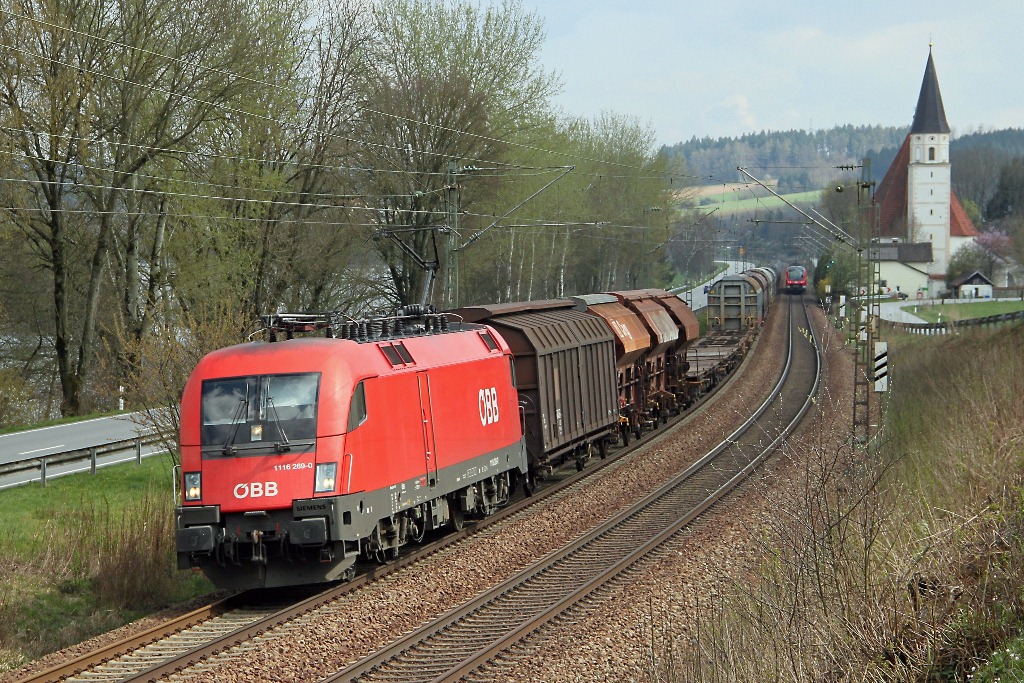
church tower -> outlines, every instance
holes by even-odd
[[[911,242],[930,242],[932,246],[932,262],[928,273],[933,277],[946,274],[951,254],[950,225],[951,174],[949,153],[950,143],[950,128],[946,119],[932,54],[930,50],[913,122],[908,138],[910,155],[907,184],[907,225]]]
[[[898,285],[902,292],[934,297],[947,290],[946,277],[951,256],[961,247],[972,242],[979,234],[951,187],[950,130],[945,114],[932,54],[929,48],[928,60],[911,129],[875,193],[877,215],[876,236],[878,245],[876,257],[881,264],[881,273],[894,289]]]

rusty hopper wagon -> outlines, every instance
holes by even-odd
[[[666,308],[654,298],[652,290],[633,290],[631,291],[610,292],[625,306],[637,315],[646,327],[652,338],[652,346],[644,357],[644,393],[645,403],[642,413],[642,423],[636,425],[634,430],[638,437],[643,426],[656,426],[659,419],[664,420],[670,410],[675,409],[675,396],[668,391],[670,356],[678,344],[680,331]]]
[[[668,310],[679,331],[677,343],[669,353],[668,390],[676,396],[676,401],[679,408],[687,408],[696,398],[693,385],[686,380],[689,367],[686,350],[700,339],[700,324],[692,309],[677,296],[663,290],[650,290],[652,297]]]

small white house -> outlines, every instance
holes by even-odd
[[[984,275],[976,271],[970,274],[961,277],[952,282],[951,286],[957,298],[962,299],[991,299],[993,296],[993,284]]]

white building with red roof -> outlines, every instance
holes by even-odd
[[[951,131],[946,119],[932,54],[930,50],[912,126],[897,155],[877,189],[875,196],[877,216],[877,247],[872,249],[872,256],[881,262],[881,277],[894,292],[898,284],[901,291],[913,296],[916,291],[931,298],[947,290],[946,276],[950,258],[963,244],[969,243],[979,234],[951,189],[950,145]]]

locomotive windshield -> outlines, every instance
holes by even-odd
[[[202,385],[201,414],[201,440],[203,453],[233,455],[252,450],[262,454],[269,448],[281,453],[299,447],[312,445],[316,435],[317,400],[320,377],[319,373],[261,375],[204,381]]]
[[[790,266],[787,271],[787,277],[792,280],[796,280],[804,278],[805,271],[804,267],[800,266]]]

